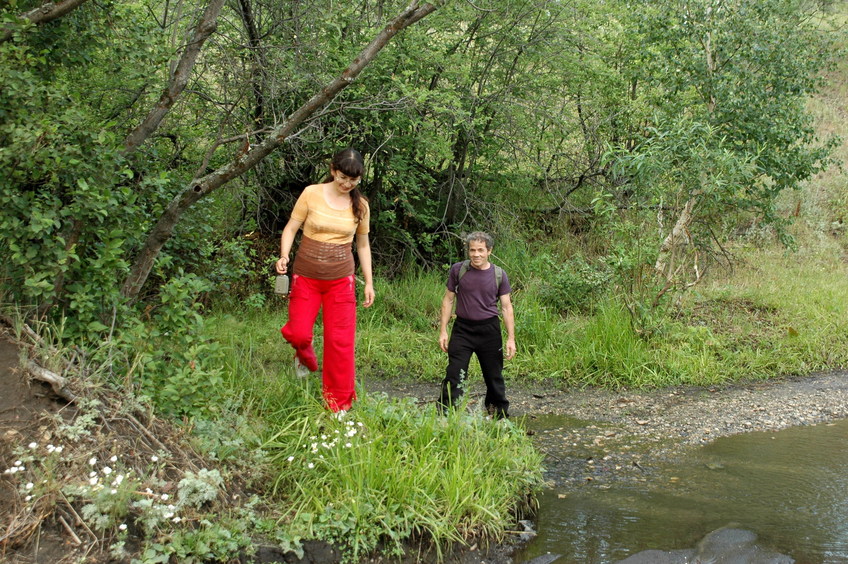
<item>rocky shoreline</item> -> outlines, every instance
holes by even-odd
[[[790,377],[706,387],[682,386],[656,390],[563,389],[551,381],[520,386],[507,382],[507,390],[511,403],[511,421],[525,427],[539,450],[545,454],[545,476],[550,487],[564,491],[578,487],[604,487],[646,480],[663,465],[682,458],[690,450],[709,443],[721,437],[749,432],[769,432],[797,426],[823,424],[848,418],[848,371],[841,370],[800,377]],[[422,407],[432,403],[438,388],[437,384],[406,380],[376,380],[362,383],[368,393],[384,393],[392,397],[409,397]],[[451,564],[515,564],[512,556],[523,543],[517,539],[512,543],[459,553],[446,560]],[[648,551],[634,557],[633,562],[677,561],[669,554]],[[474,400],[482,400],[485,390],[481,382],[472,382],[468,392]],[[751,534],[746,531],[730,530],[738,536]]]
[[[658,390],[642,390],[563,389],[551,382],[520,386],[508,383],[512,421],[525,426],[539,449],[546,455],[546,476],[553,486],[562,487],[588,482],[599,484],[641,479],[656,465],[676,458],[690,448],[709,443],[720,437],[748,432],[774,431],[794,426],[810,425],[848,418],[848,371],[835,371],[806,376],[734,383],[725,386],[697,387],[677,387]],[[367,392],[382,392],[394,397],[413,397],[421,406],[432,402],[438,389],[436,384],[395,380],[378,380],[365,382]],[[482,382],[473,383],[469,392],[475,398],[484,396]]]

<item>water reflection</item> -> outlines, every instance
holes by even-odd
[[[709,532],[731,524],[757,533],[761,545],[791,556],[799,563],[848,563],[848,423],[847,419],[836,424],[794,428],[774,433],[750,433],[719,439],[710,445],[692,451],[687,459],[652,472],[647,482],[602,489],[590,486],[568,491],[547,491],[542,495],[537,526],[539,535],[523,552],[513,558],[518,563],[547,553],[562,554],[557,563],[570,562],[592,564],[611,563],[646,549],[673,550],[691,548]]]

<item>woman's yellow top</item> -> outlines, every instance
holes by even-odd
[[[330,207],[324,198],[322,186],[317,184],[308,186],[299,197],[291,213],[292,218],[301,222],[304,236],[317,241],[334,244],[348,244],[352,242],[355,234],[369,234],[370,226],[370,207],[364,197],[360,200],[364,210],[362,219],[357,223],[351,205],[342,211]]]

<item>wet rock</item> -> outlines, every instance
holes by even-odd
[[[792,564],[796,561],[788,556],[762,547],[757,544],[757,535],[750,531],[730,527],[726,527],[712,532],[699,542],[695,549],[670,551],[650,550],[643,551],[618,562],[618,564],[681,564],[693,562],[712,562],[726,564]]]
[[[665,551],[657,550],[646,550],[631,556],[626,559],[619,562],[619,564],[690,564],[693,560],[695,552],[692,548],[688,550]]]
[[[557,554],[546,554],[537,557],[525,562],[524,564],[550,564],[558,560],[562,556]]]

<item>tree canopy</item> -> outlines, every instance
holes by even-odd
[[[364,190],[374,210],[373,243],[378,267],[395,274],[413,262],[436,264],[455,246],[452,234],[473,227],[526,230],[577,215],[639,240],[639,263],[655,268],[660,296],[670,287],[695,281],[716,247],[743,216],[774,225],[783,221],[774,211],[779,193],[796,188],[827,164],[829,142],[816,140],[805,104],[833,55],[817,6],[796,0],[643,1],[523,0],[430,3],[245,0],[89,2],[69,1],[45,4],[20,0],[2,8],[0,119],[0,247],[4,252],[3,282],[7,295],[41,315],[67,316],[75,332],[93,337],[109,329],[126,306],[149,298],[164,284],[192,274],[207,288],[238,279],[253,240],[276,237],[302,187],[325,175],[327,157],[340,147],[355,146],[368,158]],[[634,227],[660,214],[660,233],[649,237]]]

